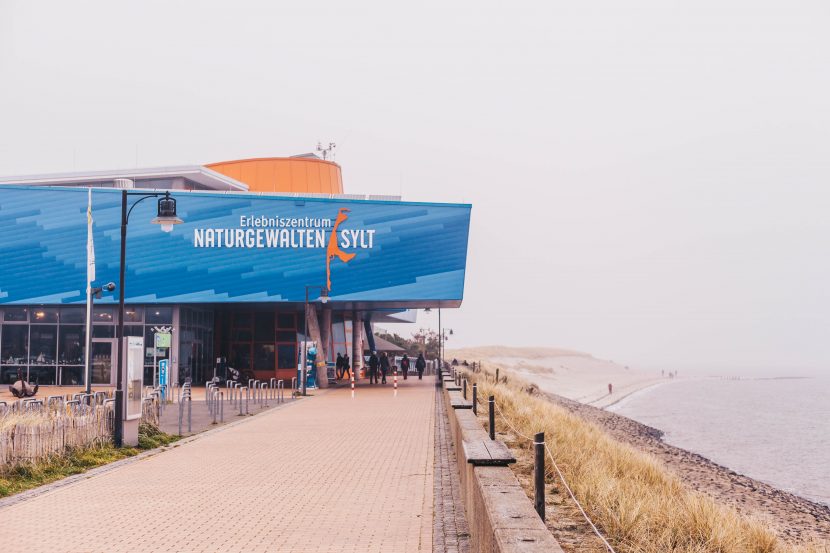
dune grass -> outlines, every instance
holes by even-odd
[[[32,463],[20,463],[0,471],[0,498],[8,496],[41,486],[109,463],[133,456],[143,451],[170,444],[181,438],[163,433],[156,427],[143,423],[140,428],[138,448],[127,447],[117,448],[109,441],[88,447],[68,449],[64,455],[54,455],[44,461]]]
[[[577,498],[617,552],[658,553],[814,553],[830,551],[827,544],[787,545],[764,523],[742,515],[732,508],[718,503],[709,497],[688,488],[656,458],[615,440],[598,427],[572,414],[542,397],[534,385],[525,383],[511,375],[495,384],[494,373],[485,366],[479,373],[465,373],[470,381],[478,383],[480,399],[494,394],[500,411],[519,433],[530,436],[537,432],[545,432],[546,442]],[[509,446],[525,457],[532,455],[530,442],[517,436],[505,440]],[[528,470],[531,464],[519,462],[513,470]],[[497,428],[505,431],[505,424],[497,417]],[[486,417],[486,409],[479,409],[479,415]],[[549,484],[560,486],[554,478]]]

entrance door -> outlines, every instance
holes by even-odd
[[[99,385],[115,385],[115,380],[117,349],[117,343],[116,339],[99,339],[93,338],[91,353],[91,361],[92,383]]]

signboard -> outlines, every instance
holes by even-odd
[[[140,419],[142,412],[143,365],[144,363],[144,341],[143,337],[126,337],[126,359],[127,363],[126,372],[126,383],[125,420],[129,420]]]
[[[155,333],[155,348],[170,348],[172,342],[171,333],[168,332],[164,333]]]
[[[159,373],[159,385],[163,386],[167,385],[168,381],[168,374],[169,360],[165,359],[160,360],[158,365]]]

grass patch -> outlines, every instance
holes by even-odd
[[[736,510],[686,486],[656,458],[613,439],[601,429],[540,396],[536,387],[513,376],[496,384],[492,373],[485,368],[479,373],[463,372],[469,380],[478,384],[479,399],[494,394],[499,409],[519,433],[530,436],[537,432],[545,432],[546,441],[575,494],[593,520],[601,529],[618,553],[815,553],[827,551],[826,545],[811,544],[795,545],[786,543],[762,522],[740,514]],[[510,432],[504,439],[519,461],[513,468],[523,483],[530,482],[532,444]],[[550,478],[548,484],[558,488],[559,482]],[[506,430],[497,414],[499,431]],[[486,417],[486,408],[479,410],[480,418]]]
[[[5,497],[44,485],[67,477],[85,472],[90,469],[133,456],[143,451],[170,444],[181,438],[164,433],[154,426],[142,424],[139,431],[139,445],[135,448],[129,447],[117,448],[110,443],[98,446],[69,450],[65,455],[52,457],[47,462],[20,464],[0,471],[0,498]]]

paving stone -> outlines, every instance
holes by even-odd
[[[0,533],[5,536],[2,552],[125,552],[129,551],[226,552],[423,552],[433,551],[433,521],[435,402],[434,380],[400,382],[397,395],[390,386],[359,386],[353,400],[348,389],[332,389],[275,410],[267,410],[238,424],[224,427],[177,447],[0,508]]]

